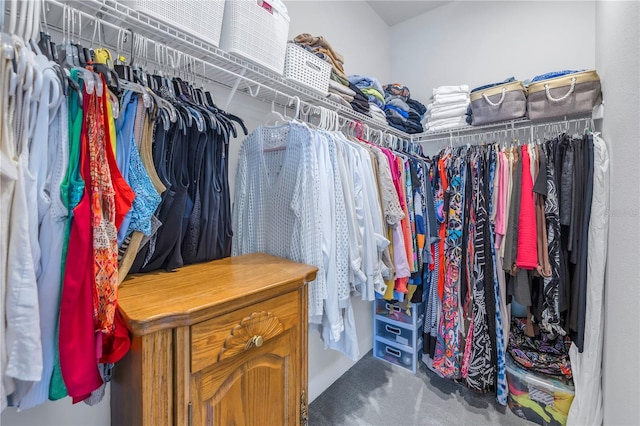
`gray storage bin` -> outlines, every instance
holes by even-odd
[[[471,107],[473,116],[472,125],[476,126],[521,118],[526,115],[527,102],[526,89],[520,80],[491,87],[487,89],[474,92],[470,94]]]
[[[601,86],[599,76],[595,70],[590,70],[539,81],[530,84],[528,90],[528,117],[532,120],[537,120],[591,112],[597,106],[602,102]]]

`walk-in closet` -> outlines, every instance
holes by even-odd
[[[640,221],[640,3],[630,1],[132,0],[0,0],[0,267],[0,424],[5,425],[446,425],[640,425],[640,336],[634,329],[640,318]]]

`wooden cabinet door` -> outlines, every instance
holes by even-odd
[[[191,375],[192,425],[232,425],[267,426],[294,425],[299,423],[301,388],[301,374],[299,362],[299,333],[297,329],[292,329],[259,347],[254,347],[243,353],[222,361]]]

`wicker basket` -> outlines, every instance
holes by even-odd
[[[225,4],[225,0],[165,0],[161,1],[157,0],[125,0],[124,3],[126,3],[133,9],[141,13],[148,15],[195,37],[212,44],[217,47],[219,46]]]
[[[225,8],[220,46],[223,50],[263,66],[281,75],[283,72],[290,19],[283,3],[279,0],[227,0]]]
[[[294,43],[288,43],[285,60],[284,77],[290,80],[297,82],[325,95],[328,93],[328,89],[331,70],[331,65],[318,57],[302,48]]]

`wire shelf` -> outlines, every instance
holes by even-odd
[[[319,94],[303,85],[286,79],[262,67],[225,52],[209,43],[135,10],[120,2],[112,0],[86,0],[82,1],[64,0],[44,0],[49,4],[63,8],[67,8],[84,13],[86,18],[92,18],[108,26],[109,30],[104,30],[101,42],[108,47],[124,46],[121,39],[126,32],[131,39],[136,34],[143,37],[156,46],[166,46],[173,56],[189,62],[188,74],[208,82],[231,89],[231,93],[224,108],[228,106],[232,96],[238,91],[266,102],[275,102],[285,106],[296,97],[303,103],[328,109],[337,112],[340,117],[352,121],[358,121],[366,125],[365,131],[372,130],[383,132],[405,140],[411,140],[413,136],[377,122],[370,117],[352,110]],[[137,57],[129,41],[130,51],[116,51],[116,56],[123,54],[130,57],[129,64],[143,63],[152,64],[159,67],[166,66],[153,49],[143,58]],[[85,34],[94,30],[84,29]]]

